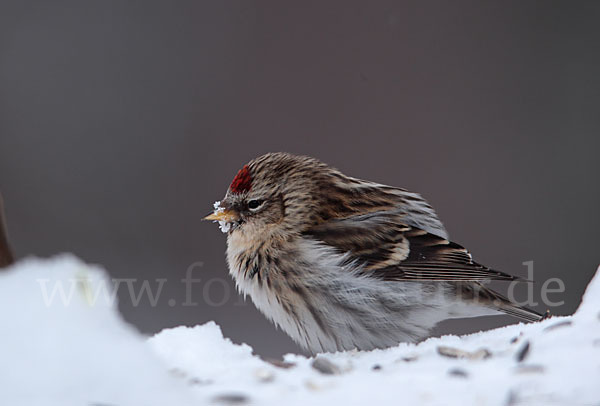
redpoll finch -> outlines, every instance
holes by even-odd
[[[237,173],[222,201],[215,203],[215,211],[205,219],[219,221],[222,231],[227,233],[227,263],[238,288],[244,295],[249,295],[257,308],[303,347],[314,353],[355,349],[367,350],[392,346],[402,342],[414,342],[425,337],[436,324],[444,319],[505,313],[530,321],[540,320],[542,315],[513,303],[482,284],[491,280],[513,281],[519,278],[477,264],[465,248],[448,240],[448,234],[432,208],[420,195],[402,189],[349,177],[316,159],[283,153],[270,153],[252,160]]]

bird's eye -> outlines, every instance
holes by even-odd
[[[249,209],[254,210],[258,208],[262,205],[263,201],[258,199],[253,199],[248,202],[248,207]]]

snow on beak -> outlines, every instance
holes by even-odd
[[[230,229],[233,224],[239,222],[240,219],[238,214],[233,210],[225,208],[221,206],[219,201],[214,203],[214,212],[203,218],[203,220],[211,220],[215,222],[219,222],[219,227],[223,233],[227,233]]]

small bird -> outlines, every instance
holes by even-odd
[[[498,280],[511,281],[521,279],[478,264],[465,248],[449,240],[447,232],[431,206],[418,194],[402,189],[350,177],[314,158],[283,153],[269,153],[252,160],[237,173],[222,200],[214,204],[214,212],[204,219],[219,221],[222,232],[227,233],[227,263],[239,291],[250,296],[256,307],[301,346],[313,353],[349,350],[368,350],[393,346],[401,342],[415,342],[426,337],[433,327],[442,320],[504,313],[529,321],[541,320],[543,316],[519,305],[484,286],[485,281]]]

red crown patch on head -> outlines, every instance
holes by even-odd
[[[242,193],[250,191],[252,185],[251,184],[252,181],[248,166],[244,164],[244,167],[240,170],[238,172],[231,183],[229,189],[234,193]]]

